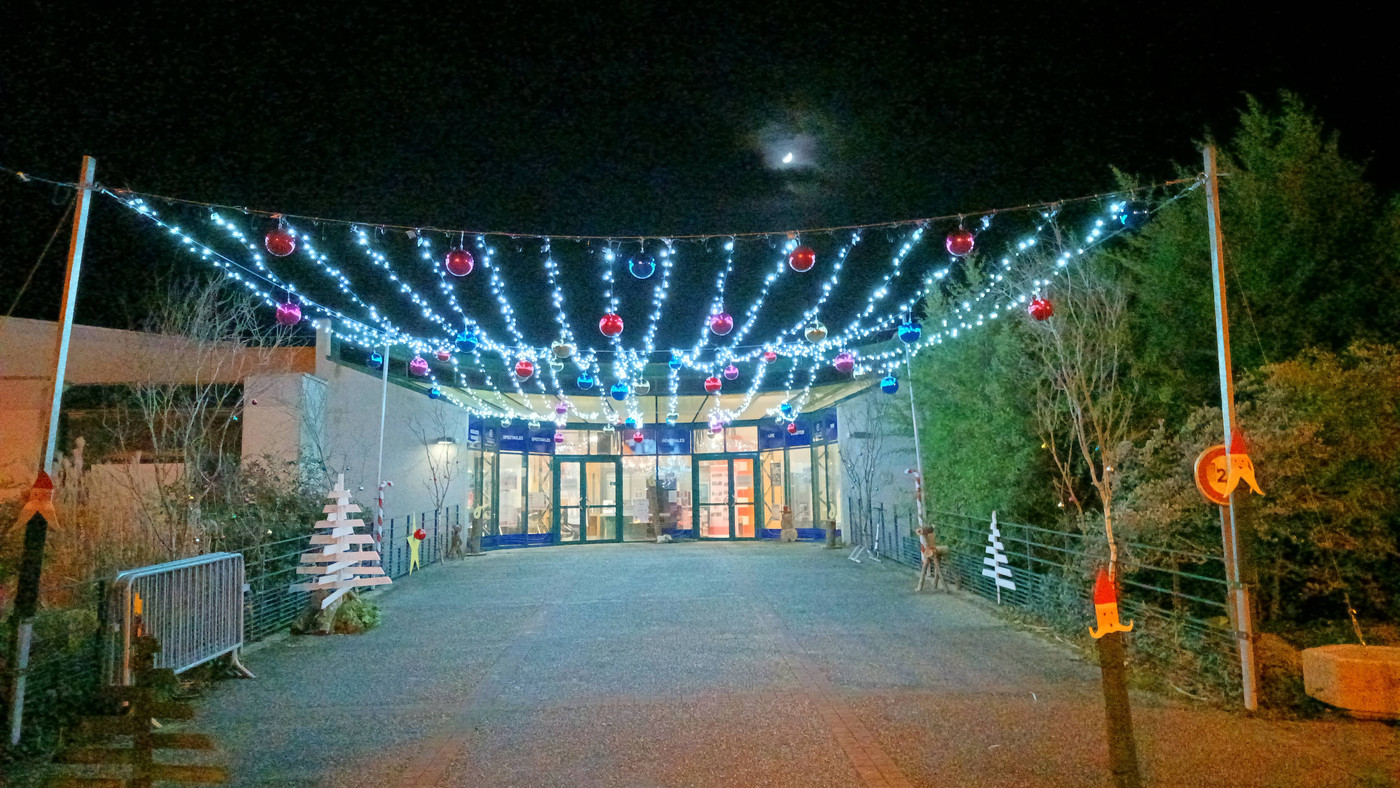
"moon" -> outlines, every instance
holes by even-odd
[[[789,152],[783,157],[782,162],[785,164],[790,164],[793,160],[794,156],[792,152]]]

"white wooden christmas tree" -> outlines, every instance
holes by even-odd
[[[995,583],[998,603],[1001,604],[1001,589],[1015,590],[1015,586],[1007,557],[1004,552],[1004,546],[1000,539],[1000,534],[996,518],[996,512],[993,512],[988,540],[989,544],[985,549],[987,556],[982,559],[987,568],[982,568],[982,575],[993,579]]]
[[[329,591],[321,600],[320,607],[325,609],[352,588],[390,584],[392,579],[384,575],[383,567],[367,564],[381,559],[373,548],[373,535],[355,533],[355,528],[365,524],[351,515],[361,512],[359,506],[350,502],[350,491],[345,489],[342,473],[327,497],[333,502],[322,509],[327,518],[315,524],[310,548],[301,555],[296,574],[308,577],[309,581],[292,584],[290,591]]]

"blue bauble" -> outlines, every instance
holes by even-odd
[[[680,355],[673,352],[668,363],[671,370],[677,370],[681,368],[682,364],[682,360]]]
[[[377,352],[372,352],[368,358],[366,364],[372,369],[378,370],[382,368],[384,361],[383,355]]]
[[[883,378],[880,385],[882,392],[889,394],[895,394],[899,388],[899,384],[897,378],[891,375]]]
[[[611,388],[610,393],[613,399],[620,401],[625,399],[629,392],[629,388],[627,384],[622,382],[617,382]]]
[[[907,344],[912,344],[916,342],[920,339],[922,330],[921,323],[910,321],[900,325],[898,332],[898,336],[901,341]]]
[[[675,425],[678,419],[677,414],[673,413],[669,413],[666,417],[666,423],[669,425]]]
[[[650,254],[640,253],[630,259],[628,266],[630,274],[638,279],[648,279],[653,275],[656,269],[655,259]]]
[[[430,399],[437,400],[442,398],[443,394],[440,389],[436,387],[432,387],[427,393],[427,394]]]
[[[1121,225],[1130,230],[1137,230],[1144,226],[1150,218],[1150,212],[1147,204],[1139,202],[1129,202],[1124,207],[1118,218]]]
[[[587,390],[592,388],[596,381],[590,373],[585,372],[579,375],[577,379],[577,384],[580,389]]]
[[[475,332],[460,332],[455,339],[455,345],[460,352],[472,352],[478,347],[478,338]]]
[[[791,417],[793,410],[793,406],[789,403],[785,402],[780,405],[780,410],[783,415],[787,417]]]
[[[637,425],[636,419],[632,417],[628,417],[625,421],[626,426],[630,429],[636,429]]]

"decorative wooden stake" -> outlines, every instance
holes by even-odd
[[[301,555],[296,574],[311,576],[309,581],[291,585],[290,591],[328,591],[320,601],[320,609],[327,608],[352,588],[392,583],[381,566],[368,565],[381,561],[378,552],[373,549],[374,537],[370,534],[355,534],[355,528],[364,526],[363,522],[349,516],[362,510],[350,501],[350,492],[344,488],[343,474],[339,474],[334,488],[327,497],[334,502],[322,508],[328,519],[315,523],[316,532],[311,538],[311,548]]]
[[[983,558],[983,564],[990,568],[982,568],[982,575],[993,579],[995,584],[998,604],[1001,604],[1001,589],[1015,590],[1016,586],[1013,580],[1007,557],[1003,551],[1005,546],[1000,540],[1000,535],[995,510],[991,516],[990,532],[988,538],[989,545],[984,549],[988,556]]]

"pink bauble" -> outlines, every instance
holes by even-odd
[[[438,360],[444,362],[450,361],[451,357],[451,353],[446,350],[439,350],[436,354]]]
[[[444,263],[446,270],[453,275],[460,277],[470,274],[474,267],[474,259],[471,253],[463,249],[453,249],[445,255]]]
[[[567,404],[563,402],[559,402],[556,406],[555,411],[558,414],[563,415],[567,413],[568,409]]]
[[[954,256],[961,257],[970,253],[973,249],[975,241],[973,233],[963,228],[959,228],[948,235],[945,242],[946,250]]]
[[[848,351],[843,351],[834,358],[833,365],[835,369],[844,374],[850,373],[854,367],[855,361],[853,354]]]
[[[564,442],[565,438],[562,432],[556,431],[554,435],[554,442],[557,444],[561,444]]]
[[[763,356],[763,360],[767,363],[771,363],[776,360],[778,356],[777,353],[771,350],[769,350],[764,352]]]
[[[720,312],[710,316],[709,323],[710,330],[716,335],[723,336],[731,332],[734,326],[734,322],[732,316],[726,312]]]
[[[601,318],[599,325],[600,332],[610,338],[616,336],[622,332],[624,326],[622,318],[618,315],[614,313],[608,313]]]
[[[726,380],[735,380],[739,375],[739,370],[734,364],[730,364],[722,371]]]
[[[266,250],[274,256],[283,257],[292,254],[296,247],[296,238],[292,233],[284,229],[280,228],[266,234],[264,241]]]
[[[420,356],[416,356],[410,361],[408,369],[411,375],[418,376],[426,376],[429,372],[429,365],[427,361]]]
[[[721,390],[722,384],[719,378],[715,376],[709,376],[704,382],[704,387],[707,392],[711,394],[715,394]]]
[[[293,326],[297,324],[301,321],[302,316],[299,304],[289,301],[281,303],[277,306],[275,317],[277,323],[284,326]]]
[[[521,359],[516,364],[514,370],[516,376],[521,380],[525,380],[531,377],[534,373],[534,364],[527,359]]]
[[[634,443],[639,443],[643,442],[644,438],[644,433],[639,430],[633,433],[632,439]]]
[[[793,422],[790,422],[787,426],[787,430],[789,434],[796,434],[798,431],[797,425]]]

